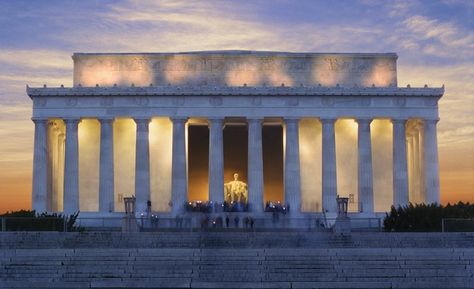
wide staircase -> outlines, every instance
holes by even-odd
[[[355,233],[345,237],[324,233],[300,232],[198,232],[112,233],[101,232],[87,233],[46,233],[6,232],[0,234],[0,288],[474,288],[474,233]]]

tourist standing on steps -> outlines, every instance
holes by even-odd
[[[223,221],[222,216],[218,216],[216,219],[216,225],[218,228],[222,228],[223,226]]]
[[[148,200],[147,203],[147,210],[146,208],[147,217],[149,217],[151,213],[151,206],[152,204],[150,200]]]
[[[234,224],[237,229],[239,226],[239,222],[240,220],[238,216],[237,215],[234,219]]]
[[[228,214],[225,219],[226,227],[229,228],[229,224],[230,220]]]

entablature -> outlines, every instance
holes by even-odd
[[[82,97],[99,96],[202,96],[388,96],[392,97],[396,96],[411,97],[436,97],[440,98],[444,93],[444,87],[434,88],[422,87],[416,88],[408,87],[404,88],[400,87],[355,87],[349,88],[345,87],[305,86],[296,87],[292,86],[268,87],[253,87],[247,86],[237,87],[233,86],[225,87],[195,86],[156,86],[138,87],[134,86],[126,87],[122,86],[104,87],[82,87],[78,86],[74,87],[27,87],[27,93],[30,97],[53,96],[78,96]]]

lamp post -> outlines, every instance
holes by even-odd
[[[134,216],[135,212],[135,209],[136,199],[133,195],[132,197],[127,197],[123,198],[125,207],[125,212],[127,217],[131,217]]]
[[[126,197],[122,199],[124,200],[125,212],[126,216],[123,220],[122,227],[122,231],[127,232],[138,232],[139,230],[138,226],[136,222],[135,215],[136,200],[135,196],[131,196],[133,197]]]
[[[345,197],[339,197],[339,194],[336,198],[338,213],[338,218],[341,217],[347,217],[348,205],[349,198]]]
[[[345,197],[341,197],[337,196],[336,199],[338,214],[336,221],[333,228],[333,232],[338,235],[349,235],[351,231],[351,227],[350,220],[347,214],[348,208],[348,202],[349,198]]]

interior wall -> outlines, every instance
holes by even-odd
[[[239,180],[244,182],[248,184],[247,172],[248,168],[248,131],[247,126],[243,125],[235,125],[229,126],[229,125],[224,128],[224,176],[224,183],[231,181],[233,181],[233,177],[234,173],[238,173],[239,177]]]
[[[97,212],[99,208],[98,203],[99,195],[99,172],[100,150],[100,124],[98,120],[94,119],[82,119],[78,126],[79,172],[79,210],[85,212]]]
[[[372,159],[373,169],[373,180],[374,202],[374,210],[377,212],[384,212],[388,211],[393,203],[393,130],[391,122],[389,119],[374,119],[371,124]]]
[[[321,212],[322,196],[322,127],[321,123],[318,119],[308,118],[303,118],[299,124],[300,163],[301,185],[301,191],[302,211],[307,212]]]
[[[209,129],[207,125],[188,125],[188,139],[187,143],[188,151],[188,201],[196,201],[198,200],[205,201],[209,200],[208,187],[209,155]]]
[[[358,126],[356,121],[352,119],[338,119],[335,123],[336,155],[337,187],[338,194],[342,197],[349,197],[350,201],[348,208],[349,211],[358,211],[358,130]]]
[[[48,123],[48,166],[47,179],[48,195],[50,202],[48,205],[48,210],[55,212],[59,212],[63,211],[63,201],[64,179],[64,169],[65,147],[65,124],[63,120],[59,119],[50,119]]]
[[[170,208],[169,204],[171,200],[172,178],[172,140],[173,128],[171,120],[167,117],[163,117],[159,118],[153,118],[150,123],[149,130],[150,152],[150,174],[151,182],[150,187],[151,193],[152,211],[165,212],[169,212]]]
[[[129,197],[135,195],[135,169],[136,135],[136,125],[132,118],[123,118],[114,120],[114,176],[115,190],[114,195],[115,211],[124,212],[124,208],[123,197]]]
[[[277,201],[284,202],[284,188],[283,177],[284,173],[283,135],[283,127],[280,125],[264,125],[262,128],[262,140],[264,180],[264,202],[273,201]]]

